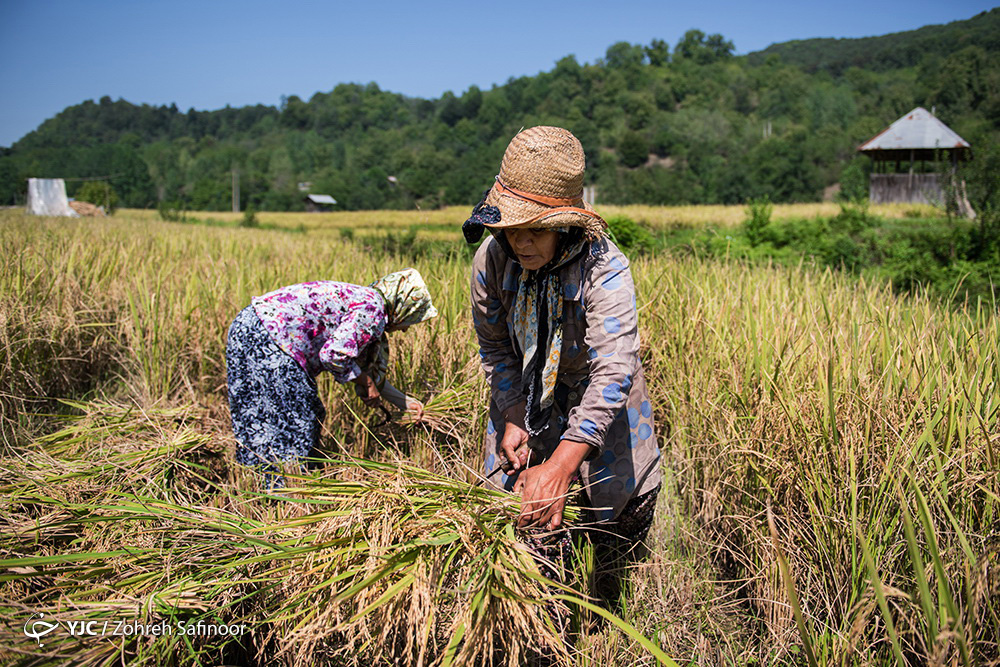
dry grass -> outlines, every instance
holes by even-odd
[[[0,392],[5,453],[0,466],[4,497],[0,612],[9,624],[7,663],[40,655],[17,626],[39,605],[81,614],[213,614],[247,621],[256,629],[247,643],[181,645],[73,645],[107,658],[243,661],[411,663],[443,661],[464,617],[467,634],[450,655],[476,662],[501,645],[506,658],[540,652],[549,617],[535,605],[504,599],[473,628],[462,584],[474,580],[465,557],[490,551],[518,565],[494,574],[534,601],[545,597],[506,530],[507,502],[471,491],[485,425],[485,398],[467,308],[467,258],[394,255],[312,229],[303,234],[165,223],[124,213],[107,220],[37,220],[5,211],[0,214],[0,242],[9,250],[0,271]],[[1000,629],[997,514],[1000,497],[1000,327],[992,306],[951,311],[924,297],[897,298],[884,287],[831,273],[660,257],[635,260],[645,366],[663,439],[666,479],[646,561],[636,565],[615,612],[681,662],[706,664],[824,664],[998,665]],[[442,316],[393,339],[391,381],[428,401],[427,423],[382,427],[341,386],[324,379],[320,391],[329,410],[324,446],[334,461],[290,499],[269,502],[253,494],[254,480],[231,467],[224,395],[224,335],[230,320],[255,294],[305,279],[330,278],[364,283],[407,264],[422,271]],[[616,625],[582,619],[586,631],[563,659],[585,664],[655,664],[651,648]],[[439,528],[459,537],[385,573],[377,585],[337,597],[348,580],[357,582]],[[460,549],[454,582],[433,565],[451,546]],[[370,545],[363,563],[349,547],[337,555],[339,540]],[[88,397],[76,410],[44,399],[49,396]],[[85,413],[67,426],[37,412]],[[530,635],[517,647],[501,644],[514,628]],[[351,456],[385,461],[390,467],[351,463]],[[381,599],[371,614],[354,615]]]

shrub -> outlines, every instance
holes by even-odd
[[[113,214],[117,206],[118,198],[117,194],[110,184],[104,181],[87,181],[76,191],[75,198],[79,201],[84,201],[99,206],[104,207],[105,214],[109,215]]]
[[[838,196],[838,200],[852,202],[863,202],[868,200],[869,190],[869,177],[859,160],[854,160],[847,165],[841,172],[839,184],[840,183],[841,188]]]
[[[240,222],[240,227],[251,228],[259,227],[259,221],[256,216],[255,208],[251,205],[248,205]]]
[[[841,202],[839,206],[841,211],[832,221],[832,228],[850,234],[857,234],[864,230],[877,226],[879,222],[878,218],[870,214],[868,200],[856,202]]]
[[[606,219],[611,237],[618,247],[625,251],[636,251],[651,250],[656,245],[656,241],[651,232],[628,217],[623,215],[617,215]]]
[[[842,267],[851,270],[856,270],[863,262],[863,246],[851,237],[845,234],[839,234],[832,238],[823,255],[824,262],[828,265],[837,268]]]
[[[747,201],[746,217],[743,223],[743,230],[750,244],[755,247],[765,240],[765,231],[770,224],[773,206],[766,195],[760,198],[752,198]]]
[[[169,201],[161,201],[158,205],[158,214],[162,221],[177,222],[187,222],[186,207],[183,202]]]

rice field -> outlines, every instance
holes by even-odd
[[[259,212],[255,214],[262,226],[293,231],[367,237],[383,234],[388,230],[417,229],[421,240],[450,240],[461,239],[459,227],[469,214],[469,207],[446,207],[432,210],[388,211],[344,211],[317,213]],[[708,225],[733,228],[745,219],[745,207],[718,205],[663,206],[633,205],[627,206],[597,205],[596,210],[605,217],[625,215],[655,231],[702,227]],[[774,205],[772,219],[778,221],[797,218],[833,217],[840,212],[839,204],[831,202]],[[906,217],[929,218],[942,216],[940,210],[930,205],[918,204],[874,204],[869,207],[872,214],[886,219],[897,219]],[[245,214],[230,212],[195,212],[187,214],[190,218],[225,226],[238,224]],[[160,219],[156,210],[123,209],[118,215],[129,219],[146,221]]]
[[[951,310],[924,296],[900,298],[883,285],[810,269],[717,263],[694,257],[644,257],[634,260],[645,368],[661,434],[666,476],[646,559],[630,567],[617,600],[599,598],[592,552],[580,550],[570,587],[545,580],[514,534],[517,500],[474,486],[487,399],[467,306],[469,254],[457,244],[464,208],[441,211],[258,215],[263,229],[237,229],[238,214],[202,213],[221,224],[166,223],[149,212],[124,211],[110,219],[56,220],[0,210],[0,448],[0,661],[4,664],[266,664],[977,665],[1000,665],[1000,360],[1000,332],[994,303]],[[422,271],[441,316],[392,339],[392,383],[427,401],[429,420],[384,425],[345,388],[325,378],[319,385],[328,414],[320,459],[280,497],[261,494],[253,477],[234,465],[225,394],[224,344],[229,321],[253,296],[293,282],[325,278],[363,283],[407,265]],[[654,225],[737,224],[743,208],[605,209]],[[65,622],[110,620],[145,628],[167,623],[167,634],[71,635]],[[455,240],[455,249],[415,253],[405,244],[372,244],[371,237],[410,230],[433,240]],[[24,634],[39,619],[65,624],[42,638]],[[216,628],[215,634],[185,634],[180,628]]]

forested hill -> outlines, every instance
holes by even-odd
[[[790,41],[772,45],[763,50],[749,54],[748,59],[752,65],[762,64],[769,55],[776,54],[786,63],[800,66],[807,72],[825,71],[838,76],[851,67],[858,67],[880,72],[895,69],[920,66],[927,59],[942,59],[968,47],[979,47],[985,51],[996,51],[998,35],[1000,35],[1000,8],[995,8],[967,20],[956,21],[945,25],[926,26],[916,30],[858,39],[822,38]]]
[[[766,194],[776,201],[816,200],[831,183],[858,188],[868,161],[855,155],[854,148],[915,106],[934,107],[938,116],[976,147],[1000,144],[1000,8],[965,21],[859,40],[810,40],[774,45],[762,52],[736,57],[726,37],[691,30],[674,46],[655,39],[650,45],[613,44],[596,64],[581,64],[570,54],[537,76],[514,78],[487,91],[473,86],[458,96],[450,92],[434,100],[411,98],[382,90],[375,84],[343,84],[305,100],[291,95],[280,105],[183,112],[172,106],[136,105],[107,97],[70,107],[0,153],[0,204],[23,203],[27,177],[109,177],[122,205],[146,207],[169,201],[191,209],[229,209],[232,169],[240,171],[242,205],[272,210],[298,209],[303,205],[298,183],[311,182],[311,192],[331,194],[346,208],[405,208],[474,203],[494,175],[507,142],[522,126],[561,124],[579,136],[588,154],[588,182],[597,186],[599,203],[737,203]],[[79,182],[69,181],[71,196]]]

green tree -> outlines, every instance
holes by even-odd
[[[481,90],[473,84],[463,95],[461,100],[462,104],[462,114],[463,118],[475,118],[478,113],[483,101],[483,96]]]
[[[647,141],[641,134],[631,131],[627,131],[623,136],[619,144],[619,148],[622,164],[630,168],[638,167],[647,161],[649,152],[649,147]]]
[[[441,99],[440,105],[439,118],[443,122],[449,126],[453,126],[464,117],[464,110],[462,102],[450,91],[446,91]]]
[[[975,136],[973,159],[961,164],[957,172],[956,182],[963,190],[976,215],[977,230],[974,241],[973,259],[985,259],[993,254],[1000,270],[1000,136],[983,133]]]
[[[296,95],[291,95],[282,99],[281,117],[280,117],[282,125],[295,129],[305,129],[310,123],[310,106],[305,103]]]
[[[696,29],[691,29],[686,32],[675,48],[674,54],[675,58],[680,58],[692,61],[700,65],[704,65],[732,57],[734,48],[733,42],[727,40],[720,34],[705,35],[703,31]]]
[[[106,215],[112,215],[117,207],[118,199],[118,195],[110,184],[104,181],[86,181],[76,190],[75,199],[104,207]]]
[[[642,65],[645,54],[643,47],[639,45],[633,45],[627,42],[622,41],[614,44],[606,49],[605,60],[606,66],[612,69],[633,69],[638,68]]]
[[[669,45],[665,41],[658,39],[653,39],[650,44],[644,50],[647,59],[652,66],[662,67],[668,64],[670,57]]]

